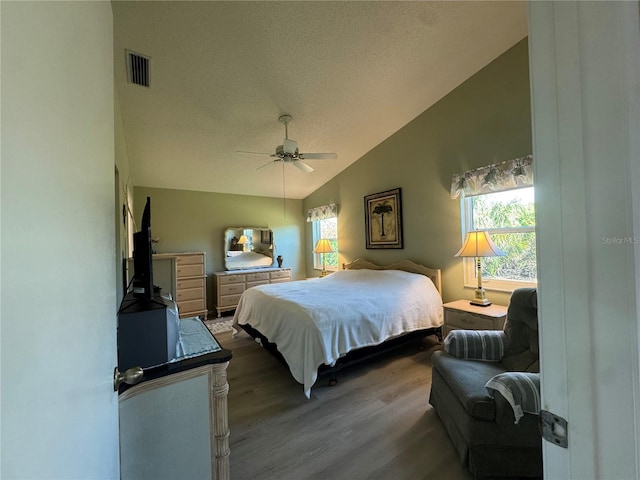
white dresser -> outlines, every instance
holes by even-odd
[[[180,323],[180,337],[177,357],[167,363],[145,369],[141,383],[130,386],[125,384],[118,386],[118,401],[120,436],[120,480],[158,480],[191,479],[230,480],[230,465],[227,368],[232,355],[231,351],[223,348],[211,334],[202,321],[196,318],[185,318]]]
[[[154,269],[154,282],[160,286],[162,286],[156,276],[156,263],[164,259],[175,259],[175,279],[170,280],[175,286],[166,290],[171,291],[178,306],[180,318],[195,317],[207,318],[205,260],[205,252],[189,252],[187,253],[165,253],[153,255]]]
[[[216,304],[217,316],[220,317],[222,312],[234,310],[237,306],[242,293],[247,289],[258,285],[287,282],[291,281],[291,268],[262,268],[258,269],[214,272],[216,295]]]

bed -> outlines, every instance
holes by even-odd
[[[303,385],[305,395],[310,399],[311,389],[321,370],[340,368],[351,359],[382,345],[388,345],[411,336],[423,338],[431,333],[439,335],[442,324],[441,270],[428,268],[406,260],[389,266],[380,266],[360,259],[343,266],[344,270],[337,271],[324,278],[279,284],[262,285],[248,289],[242,294],[234,315],[233,326],[236,331],[241,327],[288,366],[295,380]]]
[[[273,258],[266,253],[253,250],[249,252],[227,252],[227,256],[225,264],[227,270],[238,270],[252,268],[270,267],[273,266]]]

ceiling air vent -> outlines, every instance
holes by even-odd
[[[127,59],[128,79],[130,83],[146,87],[150,87],[150,58],[130,51],[126,51]]]

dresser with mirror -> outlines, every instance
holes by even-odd
[[[225,271],[214,272],[214,278],[216,294],[216,309],[218,318],[225,312],[235,310],[241,296],[246,289],[262,284],[291,282],[291,269],[278,267],[274,254],[274,237],[272,229],[261,227],[230,227],[224,231],[224,257]]]

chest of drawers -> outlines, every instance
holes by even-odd
[[[255,286],[273,283],[291,282],[291,269],[287,268],[266,268],[253,270],[214,272],[216,295],[216,306],[217,316],[220,317],[223,312],[234,310],[237,306],[242,293],[247,289]]]
[[[205,252],[191,252],[189,253],[174,253],[158,254],[154,255],[154,266],[156,259],[167,258],[175,258],[175,298],[179,310],[180,318],[193,317],[198,317],[207,318],[206,292]]]

